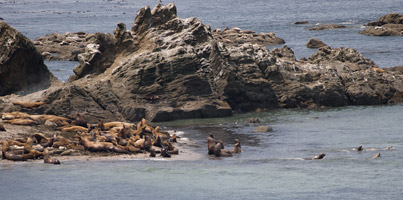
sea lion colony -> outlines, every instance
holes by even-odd
[[[26,161],[30,159],[44,159],[44,163],[60,164],[59,160],[50,157],[50,155],[71,155],[77,152],[86,150],[90,152],[109,152],[121,154],[126,154],[149,153],[149,157],[156,157],[157,152],[162,157],[171,157],[172,154],[179,154],[179,150],[172,144],[177,142],[178,135],[160,131],[160,126],[153,127],[147,124],[147,120],[143,119],[136,124],[121,122],[105,122],[101,119],[98,120],[98,124],[90,124],[86,122],[83,116],[78,113],[75,119],[71,120],[66,118],[53,115],[31,115],[21,112],[12,112],[10,113],[3,113],[0,115],[3,122],[15,125],[35,126],[44,124],[51,125],[58,132],[51,137],[47,137],[41,133],[33,133],[29,137],[10,140],[2,142],[2,159],[17,161]],[[235,143],[232,151],[224,149],[224,143],[220,140],[216,140],[211,133],[207,139],[208,154],[218,157],[230,157],[234,154],[243,152],[239,138],[235,138]],[[311,158],[305,160],[323,159],[326,154],[321,153]],[[62,132],[72,133],[70,138],[61,137]],[[356,151],[362,151],[364,147],[360,146],[354,149]],[[0,124],[1,131],[7,131],[1,123]],[[392,146],[384,150],[393,150]],[[381,154],[377,154],[374,158],[379,158]]]
[[[70,155],[76,152],[86,150],[90,152],[109,152],[123,154],[150,153],[150,157],[155,157],[157,152],[163,157],[171,157],[172,154],[178,154],[179,150],[172,144],[177,142],[178,135],[160,131],[159,126],[153,127],[147,124],[147,120],[143,119],[136,124],[121,122],[104,122],[100,118],[98,124],[88,124],[81,115],[77,113],[77,117],[73,120],[53,115],[31,115],[21,112],[1,113],[2,122],[14,125],[20,125],[31,126],[47,124],[52,126],[58,132],[52,137],[47,137],[41,133],[34,133],[26,138],[15,139],[2,142],[2,159],[17,161],[25,161],[31,159],[39,159],[43,158],[45,163],[61,164],[58,160],[50,158],[50,155]],[[67,132],[72,136],[67,138],[60,135]]]

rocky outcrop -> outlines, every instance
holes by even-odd
[[[309,28],[310,31],[328,30],[329,29],[338,29],[347,28],[346,26],[337,24],[320,24]]]
[[[238,29],[220,30],[212,30],[195,18],[181,19],[176,16],[176,7],[172,4],[165,6],[159,4],[153,9],[146,7],[139,10],[131,30],[126,30],[125,24],[119,24],[113,34],[98,33],[94,35],[93,43],[87,44],[84,53],[77,55],[81,64],[74,69],[75,73],[65,85],[51,88],[43,92],[37,100],[47,103],[29,110],[12,105],[12,100],[6,98],[0,108],[18,110],[33,113],[40,112],[71,117],[79,113],[87,117],[90,122],[96,122],[97,118],[103,118],[107,121],[121,120],[136,121],[144,117],[152,121],[163,121],[187,118],[218,117],[228,116],[235,112],[240,112],[278,108],[313,108],[325,106],[364,105],[402,102],[403,78],[399,70],[388,70],[382,69],[353,49],[322,47],[308,59],[298,61],[288,46],[270,51],[265,45],[274,38]]]
[[[48,70],[44,64],[41,54],[37,52],[34,46],[30,40],[13,28],[1,20],[0,23],[0,95],[5,95],[17,92],[23,90],[26,92],[40,89],[46,87],[48,87],[53,79],[53,75]]]
[[[78,55],[84,52],[87,45],[94,42],[95,36],[94,34],[87,34],[83,32],[79,32],[71,33],[68,32],[63,34],[55,33],[50,34],[42,37],[35,38],[33,43],[37,49],[42,55],[46,60],[61,60],[78,61]]]
[[[366,24],[367,28],[359,33],[370,36],[403,36],[403,15],[396,13],[391,13],[381,17],[378,21],[370,22]]]
[[[258,34],[253,31],[249,30],[242,30],[239,28],[233,28],[229,29],[220,30],[222,29],[216,29],[212,30],[212,34],[214,39],[227,45],[228,44],[232,44],[236,43],[239,44],[250,43],[262,45],[275,45],[284,44],[285,42],[284,40],[276,36],[273,32],[267,33],[260,33]]]
[[[329,46],[320,40],[316,38],[311,38],[313,39],[310,39],[306,45],[309,48],[319,49],[318,48],[327,46]]]

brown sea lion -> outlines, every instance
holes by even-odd
[[[173,154],[177,155],[178,153],[179,155],[179,150],[173,145],[171,144],[173,143],[167,142],[168,153],[172,155]]]
[[[32,139],[33,138],[29,137],[28,136],[26,144],[24,146],[24,151],[23,158],[28,159],[36,159],[42,157],[43,157],[43,153],[36,150],[32,148]]]
[[[98,121],[97,128],[102,131],[105,131],[104,121],[102,119],[98,119]]]
[[[325,153],[322,153],[318,154],[318,155],[313,157],[312,160],[321,159],[323,159],[324,158],[326,154]]]
[[[382,156],[381,155],[381,154],[379,153],[377,154],[371,158],[376,159]]]
[[[163,147],[161,151],[161,155],[160,153],[161,157],[171,157],[171,155],[168,151],[168,149],[169,148]]]
[[[178,143],[177,142],[177,138],[178,138],[176,134],[175,133],[171,135],[173,136],[170,137],[170,142]]]
[[[385,150],[389,150],[390,151],[395,149],[391,146],[384,149]]]
[[[150,155],[148,156],[152,157],[156,157],[156,156],[155,152],[153,148],[151,148],[150,151]]]
[[[2,144],[2,159],[10,160],[15,161],[26,161],[27,159],[23,157],[23,155],[14,151],[9,151],[9,145],[7,141],[3,141]]]
[[[12,112],[10,113],[2,113],[2,116],[1,116],[3,120],[10,120],[20,118],[25,118],[29,117],[29,114],[22,112]]]
[[[132,136],[130,128],[128,127],[124,124],[123,123],[123,128],[119,130],[121,131],[118,132],[118,137],[123,138],[121,139],[126,139],[131,137]]]
[[[223,142],[218,140],[216,145],[214,147],[214,155],[217,157],[232,157],[232,153],[229,151],[224,149],[224,147]]]
[[[0,123],[0,131],[6,131],[6,130],[3,124]]]
[[[9,123],[13,125],[18,125],[33,126],[38,125],[40,124],[36,121],[30,119],[24,118],[25,119],[21,118],[15,118],[17,119],[8,120],[4,120],[5,123]]]
[[[24,108],[32,108],[41,106],[47,103],[43,102],[30,102],[16,101],[18,102],[13,102],[13,105],[18,105]]]
[[[47,148],[45,148],[43,154],[44,163],[55,164],[60,164],[60,161],[58,159],[52,158],[49,156],[49,152]]]
[[[238,153],[243,152],[241,146],[239,139],[236,138],[235,140],[235,144],[233,149],[232,152],[233,153]]]
[[[208,150],[208,155],[210,155],[214,154],[214,148],[216,144],[216,142],[214,138],[213,134],[209,134],[211,135],[207,138]]]
[[[87,122],[84,118],[83,116],[78,113],[77,114],[75,120],[74,119],[73,124],[78,125],[76,126],[81,126],[87,128],[88,128]]]
[[[66,127],[61,127],[61,129],[60,130],[64,132],[87,132],[88,130],[88,128],[87,127],[79,126],[70,126]]]
[[[94,142],[90,141],[88,137],[81,137],[81,140],[82,144],[86,150],[94,152],[105,151],[107,151],[114,146],[112,143],[106,142]]]

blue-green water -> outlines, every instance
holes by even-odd
[[[403,195],[403,114],[403,105],[385,106],[348,107],[335,109],[311,110],[282,110],[260,113],[237,115],[229,118],[197,120],[184,120],[161,124],[185,132],[184,137],[188,137],[196,143],[191,149],[203,154],[202,159],[187,161],[170,161],[134,160],[112,161],[82,161],[72,160],[64,162],[61,166],[48,165],[41,163],[0,163],[0,193],[3,199],[38,199],[49,198],[49,194],[56,195],[56,199],[134,199],[138,198],[153,199],[207,199],[211,198],[228,199],[386,199],[401,199]],[[217,159],[206,155],[206,136],[211,133],[217,138],[223,139],[227,149],[232,147],[234,137],[240,137],[244,152],[233,157]],[[245,123],[249,117],[258,117],[261,121],[260,125],[269,125],[273,127],[273,132],[263,133],[253,133],[255,126]],[[322,160],[304,160],[303,158],[311,157],[325,151],[326,157]],[[364,152],[356,152],[352,149],[360,145],[364,146]],[[378,152],[382,153],[380,159],[370,159]],[[395,150],[389,151],[383,149],[392,145]],[[376,147],[375,151],[365,150]]]

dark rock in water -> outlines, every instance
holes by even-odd
[[[315,48],[315,49],[326,46],[329,46],[320,40],[316,38],[311,38],[313,39],[310,39],[306,45],[309,48]]]
[[[381,17],[378,21],[370,22],[366,25],[368,26],[365,30],[360,32],[362,34],[370,36],[403,36],[403,15],[396,13],[391,13]]]
[[[50,86],[51,81],[55,79],[44,64],[42,56],[35,48],[31,41],[23,35],[3,21],[0,21],[0,95],[6,95],[23,90],[31,90],[33,91]]]
[[[308,21],[299,21],[292,23],[297,25],[301,24],[307,24],[310,22]]]
[[[255,132],[268,132],[273,131],[272,127],[268,126],[259,126],[255,128],[254,131]]]
[[[347,28],[346,26],[337,24],[320,24],[309,28],[310,31],[327,30],[330,29],[336,29]]]

